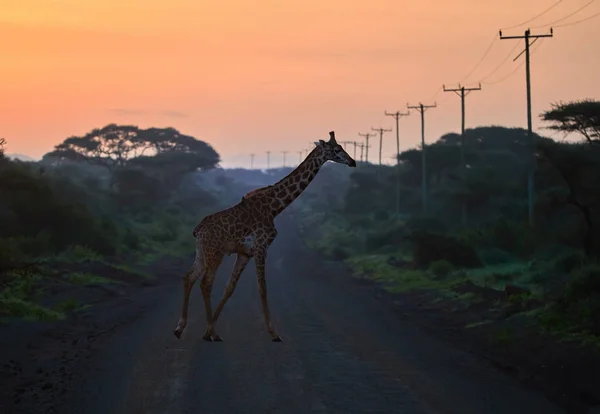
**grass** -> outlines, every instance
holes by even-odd
[[[64,319],[65,315],[61,312],[41,306],[32,301],[38,290],[36,286],[38,282],[42,279],[41,275],[31,272],[23,271],[21,272],[12,272],[8,274],[9,281],[5,284],[0,292],[0,315],[20,318],[27,320],[57,320]]]
[[[89,273],[79,272],[74,272],[65,275],[64,278],[68,281],[73,284],[86,286],[89,285],[112,284],[122,284],[122,282]]]
[[[414,290],[447,289],[457,283],[457,280],[453,279],[438,280],[432,277],[431,274],[425,271],[416,269],[399,269],[389,264],[388,261],[392,256],[383,254],[373,254],[369,255],[354,256],[345,261],[353,268],[357,277],[366,277],[375,281],[382,283],[386,290],[396,293]]]
[[[102,256],[83,246],[73,246],[55,257],[42,259],[35,267],[35,271],[21,269],[8,272],[3,275],[4,282],[0,291],[0,318],[5,322],[13,318],[19,318],[25,320],[60,320],[65,318],[68,313],[83,309],[87,306],[74,299],[68,299],[55,304],[51,308],[40,305],[36,302],[43,294],[42,282],[56,274],[56,267],[60,268],[63,264],[102,262],[115,269],[132,274],[144,279],[151,279],[153,276],[147,272],[137,269],[134,265],[122,264],[111,264]],[[72,285],[85,286],[113,284],[125,284],[124,282],[88,272],[77,271],[61,274],[61,279]]]
[[[136,275],[144,279],[155,279],[154,275],[153,275],[148,272],[141,270],[137,268],[133,265],[125,264],[110,264],[111,267],[131,274]]]

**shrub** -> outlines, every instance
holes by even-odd
[[[436,260],[438,261],[431,262],[429,266],[429,271],[438,277],[444,277],[450,274],[454,270],[454,266],[449,261],[445,260]]]
[[[575,269],[581,266],[585,259],[585,255],[580,252],[568,252],[558,257],[555,262],[555,268],[560,271],[565,272],[570,272]]]
[[[420,231],[416,231],[407,236],[407,239],[411,240],[413,244],[413,259],[416,265],[420,267],[426,267],[432,262],[439,260],[446,260],[456,266],[471,268],[481,266],[482,263],[476,252],[472,247],[461,241],[450,236]]]

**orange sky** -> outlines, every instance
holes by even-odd
[[[69,135],[79,135],[111,122],[161,127],[171,126],[212,144],[223,157],[223,166],[249,165],[249,153],[256,152],[255,165],[265,165],[265,150],[272,150],[272,166],[281,161],[281,151],[287,149],[289,161],[297,161],[297,152],[318,138],[326,138],[328,130],[335,130],[339,140],[359,140],[358,132],[369,132],[372,127],[393,127],[393,118],[383,116],[384,110],[405,110],[407,102],[439,103],[426,113],[426,140],[432,142],[445,132],[460,130],[460,100],[454,93],[436,93],[443,83],[454,85],[465,77],[483,54],[499,28],[517,24],[549,8],[556,0],[450,1],[349,0],[262,1],[234,0],[0,0],[0,135],[9,141],[8,153],[24,153],[38,158]],[[532,56],[532,87],[534,127],[538,129],[537,115],[553,101],[600,97],[599,69],[600,18],[562,28],[556,26],[600,13],[600,0],[555,26],[553,38],[544,40]],[[525,74],[523,65],[514,75],[497,84],[486,84],[467,98],[467,126],[496,124],[526,127]],[[469,86],[483,79],[515,47],[512,57],[521,52],[523,41],[496,40],[485,59],[466,81]],[[541,26],[570,14],[590,0],[565,0],[529,26]],[[401,121],[401,146],[408,149],[420,141],[420,121],[417,112]],[[510,59],[485,81],[492,82],[511,72],[521,62]],[[390,162],[395,149],[395,132],[384,135],[384,157]],[[503,34],[523,34],[524,25]],[[548,29],[542,26],[531,31],[541,33]],[[370,157],[378,152],[374,145]]]

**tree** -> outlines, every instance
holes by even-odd
[[[544,112],[539,116],[545,121],[551,123],[548,129],[559,131],[565,134],[574,133],[578,133],[582,135],[589,144],[600,144],[600,101],[585,99],[586,100],[573,101],[565,103],[561,102],[552,104],[550,110]]]
[[[182,134],[174,128],[157,128],[141,129],[136,126],[110,124],[100,129],[95,129],[81,137],[70,137],[55,147],[55,150],[45,155],[44,160],[56,159],[61,160],[83,161],[105,167],[111,172],[117,168],[145,163],[151,158],[155,159],[152,163],[159,164],[178,163],[182,161],[182,157],[186,157],[184,163],[189,170],[192,166],[205,169],[214,167],[219,161],[219,155],[210,145],[193,137]],[[173,153],[181,154],[174,157]],[[160,160],[155,158],[159,156]]]
[[[595,233],[597,213],[597,209],[600,204],[600,185],[597,179],[600,173],[600,166],[597,161],[600,154],[600,147],[595,147],[592,151],[587,144],[562,144],[551,141],[543,141],[538,144],[538,157],[541,162],[553,167],[562,179],[564,186],[552,189],[550,195],[555,205],[568,204],[573,206],[579,210],[586,225],[586,231],[583,237],[583,247],[586,255],[591,256],[595,249]]]
[[[0,138],[0,158],[4,157],[5,151],[6,139],[1,137]]]

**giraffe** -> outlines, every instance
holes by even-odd
[[[336,141],[334,131],[331,131],[329,141],[320,140],[315,143],[315,147],[301,164],[289,174],[275,184],[254,190],[243,196],[240,202],[226,209],[205,217],[192,231],[196,241],[196,255],[192,268],[183,276],[183,293],[182,314],[174,331],[175,337],[180,338],[186,326],[190,293],[196,280],[200,278],[200,285],[205,306],[206,328],[203,339],[207,341],[222,341],[215,328],[218,319],[226,303],[232,295],[240,276],[250,260],[254,257],[259,291],[265,324],[272,341],[281,343],[281,338],[272,324],[268,305],[265,266],[268,248],[277,236],[274,219],[304,191],[326,161],[330,161],[356,167],[356,162]],[[211,294],[216,272],[225,254],[230,255],[236,253],[237,257],[232,273],[224,291],[223,296],[213,313],[211,303]]]

